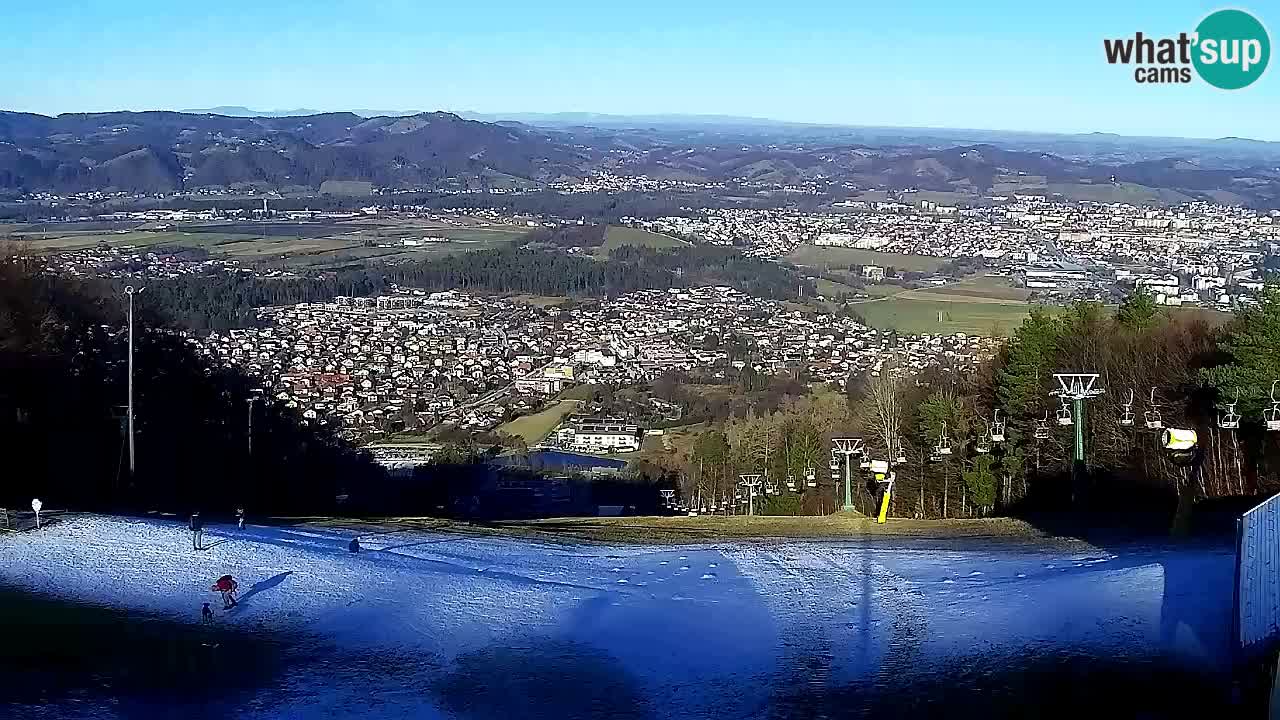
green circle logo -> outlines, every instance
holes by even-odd
[[[1191,59],[1200,77],[1213,86],[1229,90],[1244,88],[1258,79],[1266,69],[1270,54],[1270,42],[1268,34],[1261,22],[1247,12],[1233,9],[1215,11],[1203,19],[1195,30],[1199,37]]]

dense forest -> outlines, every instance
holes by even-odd
[[[519,246],[471,252],[415,262],[378,265],[312,274],[297,278],[263,278],[240,272],[213,276],[186,276],[156,281],[148,286],[145,305],[153,312],[152,320],[198,330],[249,326],[256,322],[256,307],[328,301],[338,296],[365,296],[384,293],[394,285],[436,291],[456,288],[474,292],[594,297],[611,296],[638,290],[723,283],[762,297],[793,298],[806,281],[791,268],[748,257],[728,248],[696,247],[661,250],[626,247],[616,249],[606,261]],[[545,233],[534,235],[554,244]]]

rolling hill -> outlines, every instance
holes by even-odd
[[[923,190],[958,194],[957,198],[1021,192],[1059,194],[1069,199],[1170,202],[1188,198],[1239,201],[1258,207],[1280,207],[1280,169],[1265,153],[1224,158],[1193,152],[1153,157],[1145,150],[1126,153],[1111,147],[1123,140],[1105,137],[1107,160],[1028,149],[1026,140],[944,146],[924,140],[893,145],[859,143],[834,137],[787,140],[711,124],[695,128],[572,125],[568,121],[592,122],[592,116],[566,116],[564,126],[540,127],[513,120],[484,122],[442,112],[367,117],[350,111],[302,115],[153,112],[74,113],[55,116],[0,111],[0,191],[168,193],[245,187],[307,193],[332,180],[366,182],[382,188],[418,190],[544,187],[550,182],[601,171],[679,181],[724,183],[749,189],[806,182],[867,190]]]

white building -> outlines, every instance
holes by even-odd
[[[631,452],[639,449],[641,432],[638,426],[617,418],[582,418],[571,422],[558,429],[555,434],[555,438],[559,445],[579,452]]]

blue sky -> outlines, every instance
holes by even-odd
[[[1164,36],[1190,30],[1220,4],[1179,0],[1077,0],[1055,3],[1000,0],[915,2],[698,0],[632,2],[495,0],[296,1],[51,0],[7,2],[0,34],[0,108],[46,113],[124,109],[173,109],[236,104],[258,109],[375,109],[561,112],[734,114],[805,122],[1213,137],[1232,135],[1280,141],[1280,71],[1273,67],[1250,88],[1227,93],[1204,84],[1145,86],[1134,83],[1131,69],[1105,64],[1101,39],[1143,33]],[[1269,0],[1251,7],[1276,38],[1280,9]]]

